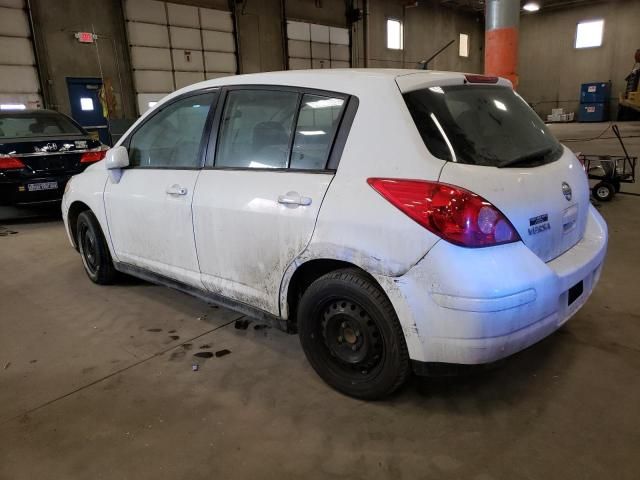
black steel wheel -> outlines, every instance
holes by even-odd
[[[86,273],[93,282],[99,284],[108,284],[112,283],[116,276],[116,271],[105,239],[99,224],[92,211],[85,211],[78,216],[77,225],[77,243]]]
[[[298,309],[298,327],[301,343],[308,360],[321,378],[334,388],[348,395],[364,399],[375,399],[383,397],[391,393],[404,383],[409,373],[409,358],[403,332],[393,308],[385,294],[366,274],[355,269],[343,269],[325,275],[314,282],[304,293]]]
[[[592,194],[597,200],[605,202],[611,200],[615,194],[615,186],[608,182],[602,181],[595,185],[592,190]]]

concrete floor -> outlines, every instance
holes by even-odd
[[[413,380],[389,400],[365,403],[340,395],[323,384],[306,363],[296,337],[273,330],[234,329],[237,314],[216,308],[177,292],[133,280],[117,286],[97,287],[86,278],[78,255],[69,247],[60,221],[18,222],[0,227],[0,480],[40,479],[325,478],[332,475],[340,478],[537,479],[637,479],[640,468],[640,300],[638,294],[638,268],[640,264],[640,197],[621,195],[599,208],[610,224],[610,248],[602,279],[591,300],[564,328],[540,343],[485,372],[449,380]],[[194,352],[231,352],[208,360],[193,357]]]

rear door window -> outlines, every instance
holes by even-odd
[[[340,121],[345,100],[338,98],[307,94],[303,97],[297,123],[290,164],[290,168],[295,169],[321,170],[326,168],[327,159]]]
[[[405,93],[404,99],[418,130],[431,154],[444,160],[477,165],[499,167],[532,167],[555,161],[562,155],[562,147],[548,130],[543,122],[521,97],[508,87],[476,85],[460,85],[427,88]]]
[[[228,91],[222,118],[215,164],[218,167],[249,168],[287,168],[292,134],[293,134],[295,117],[300,97],[297,92],[273,90],[258,90],[240,89]]]

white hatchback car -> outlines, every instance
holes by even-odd
[[[98,284],[113,282],[117,270],[178,289],[250,315],[268,319],[289,332],[298,332],[304,352],[316,372],[334,388],[358,398],[379,398],[402,384],[412,369],[421,375],[437,364],[477,364],[491,362],[522,350],[560,327],[585,303],[600,275],[607,245],[607,224],[590,204],[587,179],[578,159],[551,135],[542,122],[505,80],[483,76],[428,71],[347,69],[280,72],[222,78],[193,85],[171,94],[141,117],[103,160],[68,183],[62,209],[69,238],[81,254],[88,276]]]

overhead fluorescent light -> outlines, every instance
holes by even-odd
[[[506,105],[502,102],[496,99],[494,99],[494,103],[497,108],[504,111],[507,111],[507,109]]]
[[[325,131],[317,130],[313,131],[299,131],[300,134],[306,136],[310,136],[325,135],[326,133]]]
[[[535,12],[540,10],[540,5],[538,2],[532,1],[528,1],[523,7],[524,10],[528,12]]]
[[[338,107],[343,105],[344,100],[335,98],[330,98],[328,99],[319,100],[307,102],[304,103],[309,107],[315,109],[319,108],[323,108]]]
[[[26,105],[22,104],[0,104],[0,110],[24,110],[26,109]]]

